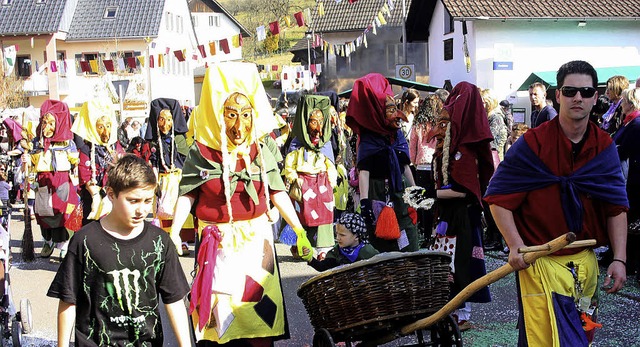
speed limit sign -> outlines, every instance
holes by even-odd
[[[414,81],[416,80],[415,73],[415,65],[413,64],[397,64],[396,67],[396,78],[400,78],[402,79]]]

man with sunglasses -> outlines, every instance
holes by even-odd
[[[552,119],[557,116],[556,110],[551,106],[547,104],[546,95],[547,97],[546,88],[543,84],[539,82],[535,82],[529,86],[529,94],[531,103],[534,109],[531,115],[531,129],[539,126],[543,123]]]
[[[516,141],[490,181],[485,199],[490,205],[493,216],[510,249],[509,264],[516,270],[519,295],[519,346],[556,346],[561,345],[586,346],[592,341],[598,305],[598,263],[592,248],[579,248],[565,249],[539,259],[533,264],[526,264],[518,248],[543,244],[567,232],[575,232],[578,240],[595,239],[598,246],[610,244],[615,257],[607,269],[603,285],[607,293],[613,293],[622,288],[626,280],[626,214],[628,203],[616,149],[608,134],[589,121],[589,114],[597,99],[597,72],[588,62],[572,61],[561,66],[557,73],[556,98],[560,105],[559,116],[524,134],[524,141]]]

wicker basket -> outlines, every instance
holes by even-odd
[[[393,252],[380,254],[370,259],[330,270],[314,277],[303,283],[298,291],[298,295],[302,300],[315,330],[326,329],[341,341],[340,334],[354,337],[374,334],[376,332],[384,331],[432,314],[446,304],[449,298],[449,286],[448,282],[450,255],[441,252],[419,251],[410,253]]]

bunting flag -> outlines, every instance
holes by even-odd
[[[124,71],[125,69],[125,62],[123,58],[118,58],[117,60],[118,66],[118,70],[120,71]]]
[[[200,51],[200,54],[203,59],[207,57],[204,45],[198,45],[198,48],[197,46],[199,53]]]
[[[353,4],[354,3],[358,0],[349,0],[349,3]]]
[[[50,71],[53,72],[57,72],[58,68],[57,70],[57,65],[56,61],[51,61],[50,64]]]
[[[145,64],[145,57],[143,56],[138,56],[137,59],[140,64],[141,67],[144,67],[145,66],[144,62]]]
[[[377,18],[382,26],[387,24],[386,20],[383,15],[382,12],[379,12]]]
[[[194,52],[192,55],[192,60],[197,61],[198,59],[198,54]]]
[[[164,67],[164,55],[162,54],[158,54],[158,66],[159,68]]]
[[[226,38],[219,41],[221,51],[222,49],[225,54],[229,54],[230,52],[229,44],[227,39]]]
[[[165,54],[169,54],[170,52],[170,47],[166,47],[165,52]]]
[[[393,0],[388,0],[388,6],[391,12],[392,11],[394,10],[394,5]]]
[[[289,16],[287,15],[285,15],[283,19],[287,28],[291,27],[291,20]]]
[[[309,8],[305,8],[304,13],[305,20],[307,24],[307,26],[310,26],[312,24],[311,21],[311,9]]]
[[[149,66],[150,68],[154,68],[155,66],[154,55],[150,55],[149,58]]]
[[[90,66],[90,70],[95,73],[99,72],[98,65],[98,61],[96,60],[90,60],[89,62]]]
[[[386,2],[381,9],[381,12],[385,15],[389,16],[390,14],[389,8]]]
[[[83,72],[91,72],[90,66],[88,61],[80,61],[80,65],[82,73]]]
[[[103,60],[103,63],[105,67],[106,71],[113,72],[114,70],[114,65],[112,60]]]
[[[13,45],[11,46],[7,46],[3,48],[3,56],[4,58],[3,63],[5,76],[9,76],[13,72],[15,64],[16,58],[17,46]]]
[[[298,26],[301,27],[302,27],[305,25],[304,16],[302,11],[295,13],[294,16]]]
[[[136,61],[135,57],[127,57],[127,63],[128,67],[132,69],[136,69],[137,65],[136,66]]]
[[[232,38],[232,44],[233,48],[238,48],[240,47],[238,35],[234,35]]]
[[[30,44],[31,48],[34,48],[34,37],[31,37],[30,40]]]
[[[257,41],[262,41],[266,39],[266,34],[265,27],[264,25],[256,28],[257,37]]]
[[[278,65],[272,65],[271,68],[272,71],[278,71]]]
[[[182,50],[176,50],[173,52],[178,61],[181,62],[185,61],[185,58],[183,53]]]
[[[243,37],[241,33],[237,36],[239,37],[238,42],[239,40],[239,45],[242,46],[243,46]]]
[[[209,41],[209,45],[210,55],[212,56],[216,55],[216,46],[215,41],[211,41],[210,43]]]
[[[367,47],[368,49],[368,43],[366,38],[366,34],[363,34],[363,43],[366,49]]]
[[[272,35],[276,35],[279,34],[280,30],[279,23],[278,21],[274,21],[274,22],[269,23],[270,33],[271,31]]]
[[[319,17],[323,17],[325,15],[324,6],[322,1],[318,1],[317,9],[318,15]]]
[[[377,35],[376,26],[377,25],[372,25],[372,31],[373,35]]]
[[[151,44],[151,48],[155,48],[156,46],[156,42],[152,42]]]

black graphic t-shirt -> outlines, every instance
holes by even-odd
[[[65,302],[76,305],[75,346],[162,346],[163,339],[158,296],[167,304],[182,300],[189,290],[189,286],[180,264],[176,250],[167,233],[149,223],[145,223],[144,231],[136,238],[129,240],[118,239],[108,234],[97,221],[85,226],[72,237],[68,251],[48,291],[47,296],[58,298]]]

